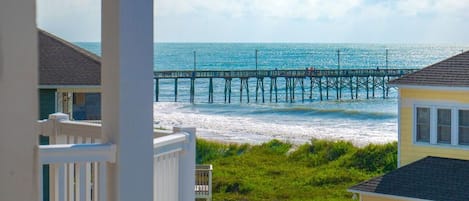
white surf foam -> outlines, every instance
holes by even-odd
[[[255,144],[265,142],[273,139],[277,139],[298,144],[308,142],[312,139],[346,140],[360,146],[372,143],[385,143],[397,140],[397,124],[396,120],[379,122],[373,121],[346,119],[326,119],[317,118],[306,122],[289,121],[289,119],[275,118],[271,119],[242,116],[214,114],[204,114],[194,110],[182,109],[187,104],[179,103],[171,103],[159,102],[154,104],[154,118],[157,125],[170,130],[173,126],[193,126],[197,128],[197,134],[199,137],[227,142],[250,143]]]

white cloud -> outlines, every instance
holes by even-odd
[[[396,1],[396,6],[399,12],[400,11],[402,14],[407,15],[416,15],[420,13],[427,12],[431,12],[432,5],[432,1],[428,0],[398,0],[400,1]]]
[[[179,15],[193,14],[197,13],[203,15],[221,15],[234,17],[253,16],[292,19],[304,19],[309,20],[346,18],[352,13],[358,10],[367,10],[379,8],[380,12],[373,12],[380,17],[384,13],[389,13],[395,15],[413,16],[421,14],[446,15],[457,17],[461,17],[468,16],[469,0],[403,0],[381,1],[351,0],[156,0],[155,7],[160,15],[168,16]]]
[[[362,0],[330,0],[328,1],[320,0],[238,0],[160,0],[155,2],[155,7],[157,10],[157,15],[163,15],[165,16],[201,13],[208,15],[212,15],[214,14],[235,17],[253,16],[262,17],[285,18],[316,19],[321,18],[332,19],[346,15],[351,10],[357,7],[361,4]]]
[[[426,40],[444,40],[450,38],[455,41],[467,41],[466,36],[469,32],[466,22],[469,18],[469,0],[295,0],[154,0],[156,31],[157,40],[170,41],[275,41],[352,41],[362,37],[364,42],[373,34],[380,41],[411,41],[418,42],[423,34],[435,33]],[[69,40],[76,41],[96,41],[100,39],[100,16],[101,0],[37,0],[38,16],[38,25]],[[444,28],[445,33],[436,34],[434,27]],[[451,36],[458,33],[456,37]]]
[[[467,11],[469,8],[469,0],[400,0],[396,2],[398,10],[404,14],[409,15],[428,14],[432,14],[438,16],[444,15],[447,16],[459,18],[460,17],[465,17],[469,16],[469,14]]]

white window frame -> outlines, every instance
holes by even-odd
[[[413,111],[413,140],[414,144],[432,144],[432,108],[431,106],[415,105],[414,104]],[[417,108],[429,108],[430,110],[430,137],[429,142],[425,142],[417,141],[417,125],[418,121],[417,116]]]
[[[458,133],[457,138],[458,136],[457,142],[456,140],[456,144],[458,144],[460,146],[464,146],[469,147],[469,145],[461,145],[459,144],[459,110],[464,110],[469,111],[469,107],[464,107],[466,108],[458,108],[458,110],[457,110],[455,115],[458,120],[455,125],[453,129]]]
[[[455,133],[454,130],[454,123],[456,119],[454,117],[454,113],[455,109],[457,112],[457,109],[453,107],[441,107],[435,106],[434,109],[434,122],[431,121],[430,124],[434,123],[435,131],[435,144],[454,145],[457,145],[457,141],[456,140],[456,144],[454,144]],[[451,140],[450,143],[438,143],[438,109],[445,109],[450,110],[451,123],[450,126],[451,132],[450,136]],[[458,135],[458,133],[456,130],[456,135]]]
[[[413,115],[412,119],[413,123],[412,133],[413,143],[415,145],[424,146],[428,146],[447,147],[456,148],[469,149],[469,145],[459,145],[459,110],[469,110],[469,104],[465,104],[445,102],[437,102],[439,103],[431,102],[418,102],[413,104]],[[438,137],[437,128],[438,120],[438,116],[437,109],[451,109],[451,144],[441,143],[437,142]],[[417,141],[417,108],[430,108],[430,142],[421,142]]]

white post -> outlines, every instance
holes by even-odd
[[[0,3],[0,137],[0,200],[38,200],[39,196],[39,166],[35,149],[38,144],[38,138],[34,131],[38,116],[38,50],[37,31],[35,18],[36,12],[35,1],[1,0]]]
[[[45,135],[50,137],[50,143],[53,144],[57,144],[57,137],[60,133],[60,122],[63,121],[70,120],[70,116],[69,115],[64,113],[58,112],[59,113],[54,113],[49,115],[49,120],[47,125],[47,129],[44,131],[47,133],[44,133]]]
[[[195,168],[196,146],[196,128],[190,127],[184,128],[176,127],[172,129],[175,132],[184,132],[188,133],[188,141],[185,146],[183,154],[180,155],[179,160],[179,201],[188,201],[195,200],[195,189],[194,191],[195,183]]]
[[[108,200],[119,201],[127,201],[136,200],[149,201],[153,199],[153,117],[152,113],[153,81],[153,0],[102,0],[102,72],[101,76],[102,94],[102,120],[103,142],[109,142],[117,145],[116,163],[107,165],[107,174]]]

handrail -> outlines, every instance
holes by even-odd
[[[61,136],[59,135],[67,136],[88,138],[101,139],[101,129],[102,125],[100,121],[95,121],[91,122],[87,121],[75,121],[69,120],[68,115],[61,113],[56,113],[51,115],[50,119],[38,120],[36,126],[36,133],[45,136],[55,136],[53,135]],[[153,133],[153,137],[156,138],[162,137],[174,134],[173,130],[168,130],[154,129]]]
[[[174,134],[157,138],[154,138],[153,143],[154,148],[160,148],[169,145],[185,142],[187,138],[187,135],[182,133],[178,133]]]
[[[170,130],[164,130],[158,129],[154,129],[154,136],[152,137],[157,138],[162,137],[174,134],[174,132]]]
[[[101,138],[101,124],[90,123],[86,122],[82,122],[66,120],[60,122],[60,128],[59,126],[60,132],[58,132],[62,135],[77,136],[84,137]]]
[[[39,159],[41,164],[66,163],[93,162],[109,162],[113,163],[116,159],[116,146],[113,144],[60,144],[56,145],[39,145],[38,148]]]

